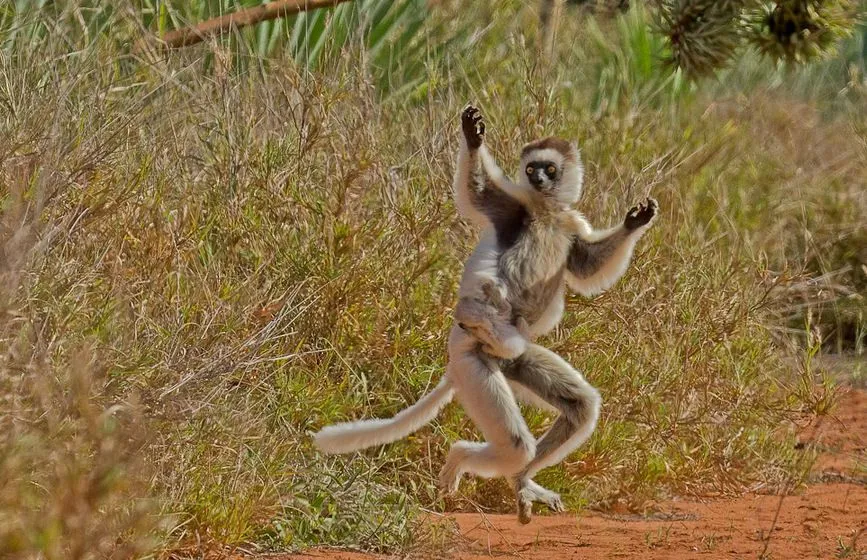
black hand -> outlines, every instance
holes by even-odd
[[[482,116],[479,110],[469,104],[462,113],[462,128],[468,147],[473,150],[478,149],[482,144],[485,132],[485,124]]]
[[[656,216],[658,209],[658,204],[656,200],[649,198],[646,201],[634,207],[629,210],[625,219],[624,225],[627,230],[634,230],[647,224]]]

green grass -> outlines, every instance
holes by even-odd
[[[453,439],[477,436],[458,406],[449,406],[433,425],[396,444],[346,457],[321,457],[312,449],[307,433],[335,420],[394,414],[433,387],[445,366],[445,340],[461,267],[477,235],[456,216],[449,191],[461,109],[468,100],[478,102],[488,118],[489,142],[506,169],[515,167],[521,143],[550,132],[578,140],[588,169],[582,209],[599,228],[618,222],[631,204],[649,194],[659,198],[663,215],[639,247],[633,267],[615,288],[592,301],[570,296],[564,324],[543,342],[584,372],[603,395],[602,419],[591,441],[558,466],[542,472],[540,482],[564,493],[570,508],[644,507],[649,500],[674,494],[784,487],[803,470],[786,420],[827,410],[828,383],[805,356],[804,335],[814,329],[833,339],[842,306],[864,310],[863,249],[867,172],[864,113],[827,113],[780,87],[769,93],[760,85],[712,98],[705,89],[659,96],[657,73],[618,67],[620,99],[599,111],[598,64],[626,64],[620,49],[643,48],[641,39],[565,43],[551,69],[532,64],[531,11],[503,2],[516,18],[497,18],[464,65],[454,62],[418,96],[382,98],[352,50],[311,74],[286,55],[255,71],[215,74],[207,70],[208,44],[151,64],[130,57],[108,39],[77,50],[65,40],[47,41],[0,56],[1,313],[0,427],[0,545],[15,557],[88,558],[123,545],[138,554],[209,543],[285,550],[324,543],[390,552],[441,542],[443,528],[418,524],[420,509],[488,508],[511,513],[512,493],[503,481],[464,481],[459,498],[438,499],[434,478]],[[856,313],[856,338],[841,337],[843,347],[863,345],[864,318]],[[550,417],[527,410],[532,428],[543,430]],[[583,22],[570,19],[559,32],[577,36]],[[612,58],[594,58],[603,45]]]

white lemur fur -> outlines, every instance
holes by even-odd
[[[627,268],[636,242],[651,225],[658,210],[654,200],[630,209],[622,225],[596,233],[582,216],[570,208],[581,196],[582,176],[578,151],[564,139],[548,138],[527,144],[521,153],[522,171],[516,184],[507,179],[483,145],[484,125],[477,110],[469,106],[462,115],[463,134],[453,183],[456,205],[461,215],[482,228],[481,240],[464,268],[456,317],[462,314],[462,302],[490,316],[487,323],[462,328],[456,320],[449,335],[447,371],[435,389],[392,418],[350,422],[325,427],[313,437],[317,446],[327,453],[343,453],[394,441],[406,436],[432,420],[455,394],[470,418],[482,432],[486,442],[456,441],[440,474],[441,485],[454,492],[463,473],[508,477],[515,483],[520,521],[529,522],[532,501],[538,501],[559,512],[563,507],[559,496],[532,481],[533,474],[560,461],[590,436],[595,427],[601,403],[600,395],[578,372],[557,355],[531,341],[557,326],[563,314],[565,285],[586,296],[611,287]],[[514,395],[538,405],[541,401],[562,413],[537,443],[527,427]],[[524,348],[506,345],[507,360],[496,355],[503,345],[501,325],[511,327],[522,339]]]

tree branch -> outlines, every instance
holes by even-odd
[[[162,38],[163,48],[170,49],[183,47],[199,43],[211,36],[221,34],[234,29],[238,29],[265,21],[284,17],[300,12],[333,6],[349,0],[278,0],[266,4],[213,18],[192,26],[167,32]]]

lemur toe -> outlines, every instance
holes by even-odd
[[[557,513],[561,513],[565,511],[565,507],[560,497],[556,495],[556,498],[553,498],[548,502],[546,504],[552,511]]]

